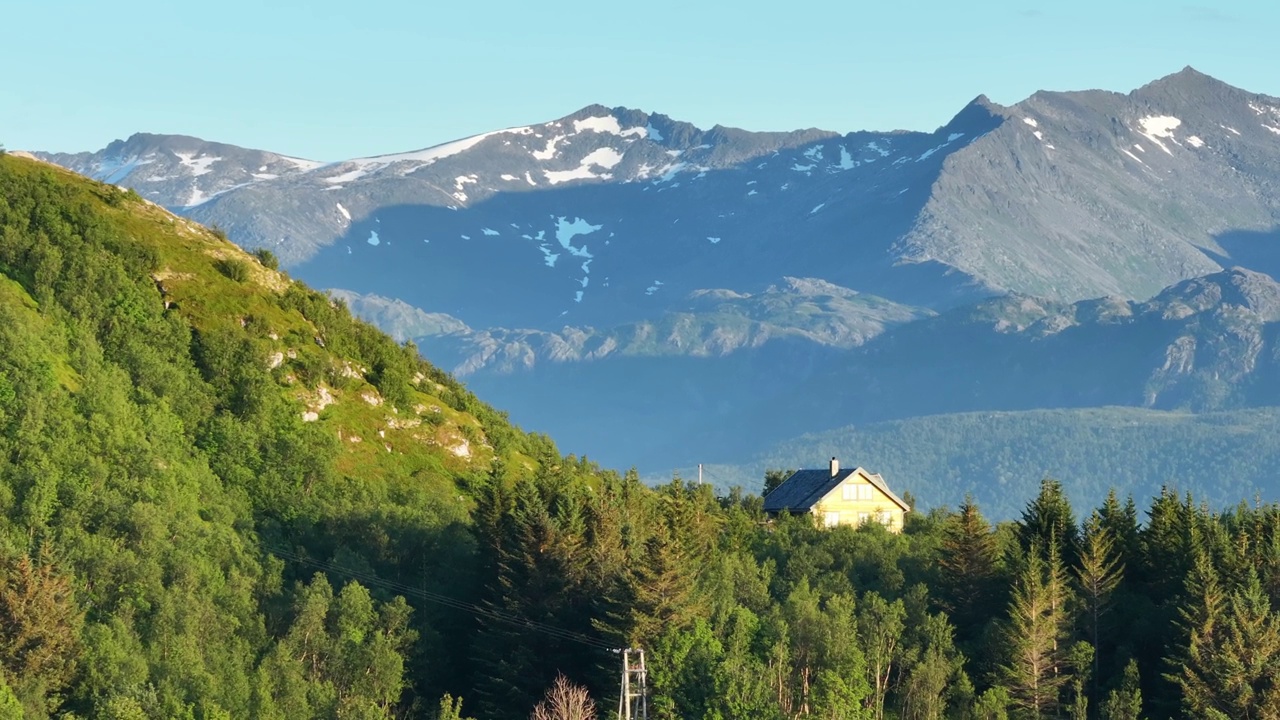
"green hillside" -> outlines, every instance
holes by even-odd
[[[290,585],[315,571],[304,562],[286,567],[266,550],[297,553],[302,560],[345,558],[348,565],[395,577],[407,571],[471,595],[470,536],[456,529],[468,523],[476,488],[489,482],[494,465],[526,471],[557,452],[548,439],[523,434],[447,376],[330,300],[274,270],[273,258],[249,256],[215,233],[173,215],[131,193],[32,160],[0,156],[0,579],[0,619],[21,598],[30,617],[11,626],[54,635],[64,652],[35,658],[14,636],[0,653],[0,669],[34,718],[58,707],[101,717],[271,717],[284,692],[261,684],[286,682],[292,670],[265,671],[277,638],[287,634],[303,591]],[[403,651],[428,618],[408,622],[404,604],[353,589],[334,598],[365,638],[351,653],[382,653],[384,677],[358,690],[310,679],[289,691],[306,695],[287,716],[302,717],[302,706],[393,707],[401,694]],[[322,582],[306,584],[307,592],[330,593]],[[448,685],[449,676],[435,676],[432,686]],[[424,636],[418,647],[445,642]]]

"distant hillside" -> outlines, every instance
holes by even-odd
[[[1060,480],[1076,507],[1086,507],[1114,487],[1122,496],[1132,494],[1141,508],[1166,485],[1218,508],[1256,497],[1268,502],[1280,501],[1280,408],[1196,415],[1129,408],[1092,408],[1073,410],[1037,410],[1021,412],[983,412],[941,415],[846,427],[798,437],[765,450],[745,465],[708,465],[706,475],[722,486],[737,484],[759,491],[765,469],[820,467],[833,455],[847,465],[860,465],[882,474],[895,490],[911,492],[921,510],[945,506],[956,507],[971,493],[989,517],[999,520],[1016,519],[1045,476]]]

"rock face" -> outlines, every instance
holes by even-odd
[[[353,308],[448,367],[524,424],[551,432],[570,449],[589,447],[621,466],[715,451],[731,458],[762,442],[852,422],[977,409],[1025,409],[1116,404],[1204,409],[1256,405],[1271,397],[1276,273],[1280,273],[1280,100],[1239,90],[1189,68],[1130,92],[1042,92],[1008,108],[978,97],[936,132],[756,133],[720,127],[704,130],[659,114],[593,105],[554,122],[490,132],[424,150],[322,165],[185,138],[140,135],[91,155],[43,157],[133,188],[200,221],[219,225],[243,246],[271,248],[300,279],[335,289]]]

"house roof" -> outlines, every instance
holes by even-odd
[[[819,501],[840,484],[855,474],[860,475],[905,511],[910,511],[910,507],[900,498],[890,490],[880,475],[870,473],[860,467],[849,470],[841,470],[833,477],[828,469],[806,469],[797,471],[763,498],[765,512],[808,511]]]

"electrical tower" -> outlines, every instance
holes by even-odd
[[[644,649],[627,648],[618,651],[622,657],[621,689],[618,714],[619,720],[647,720],[647,674]]]

